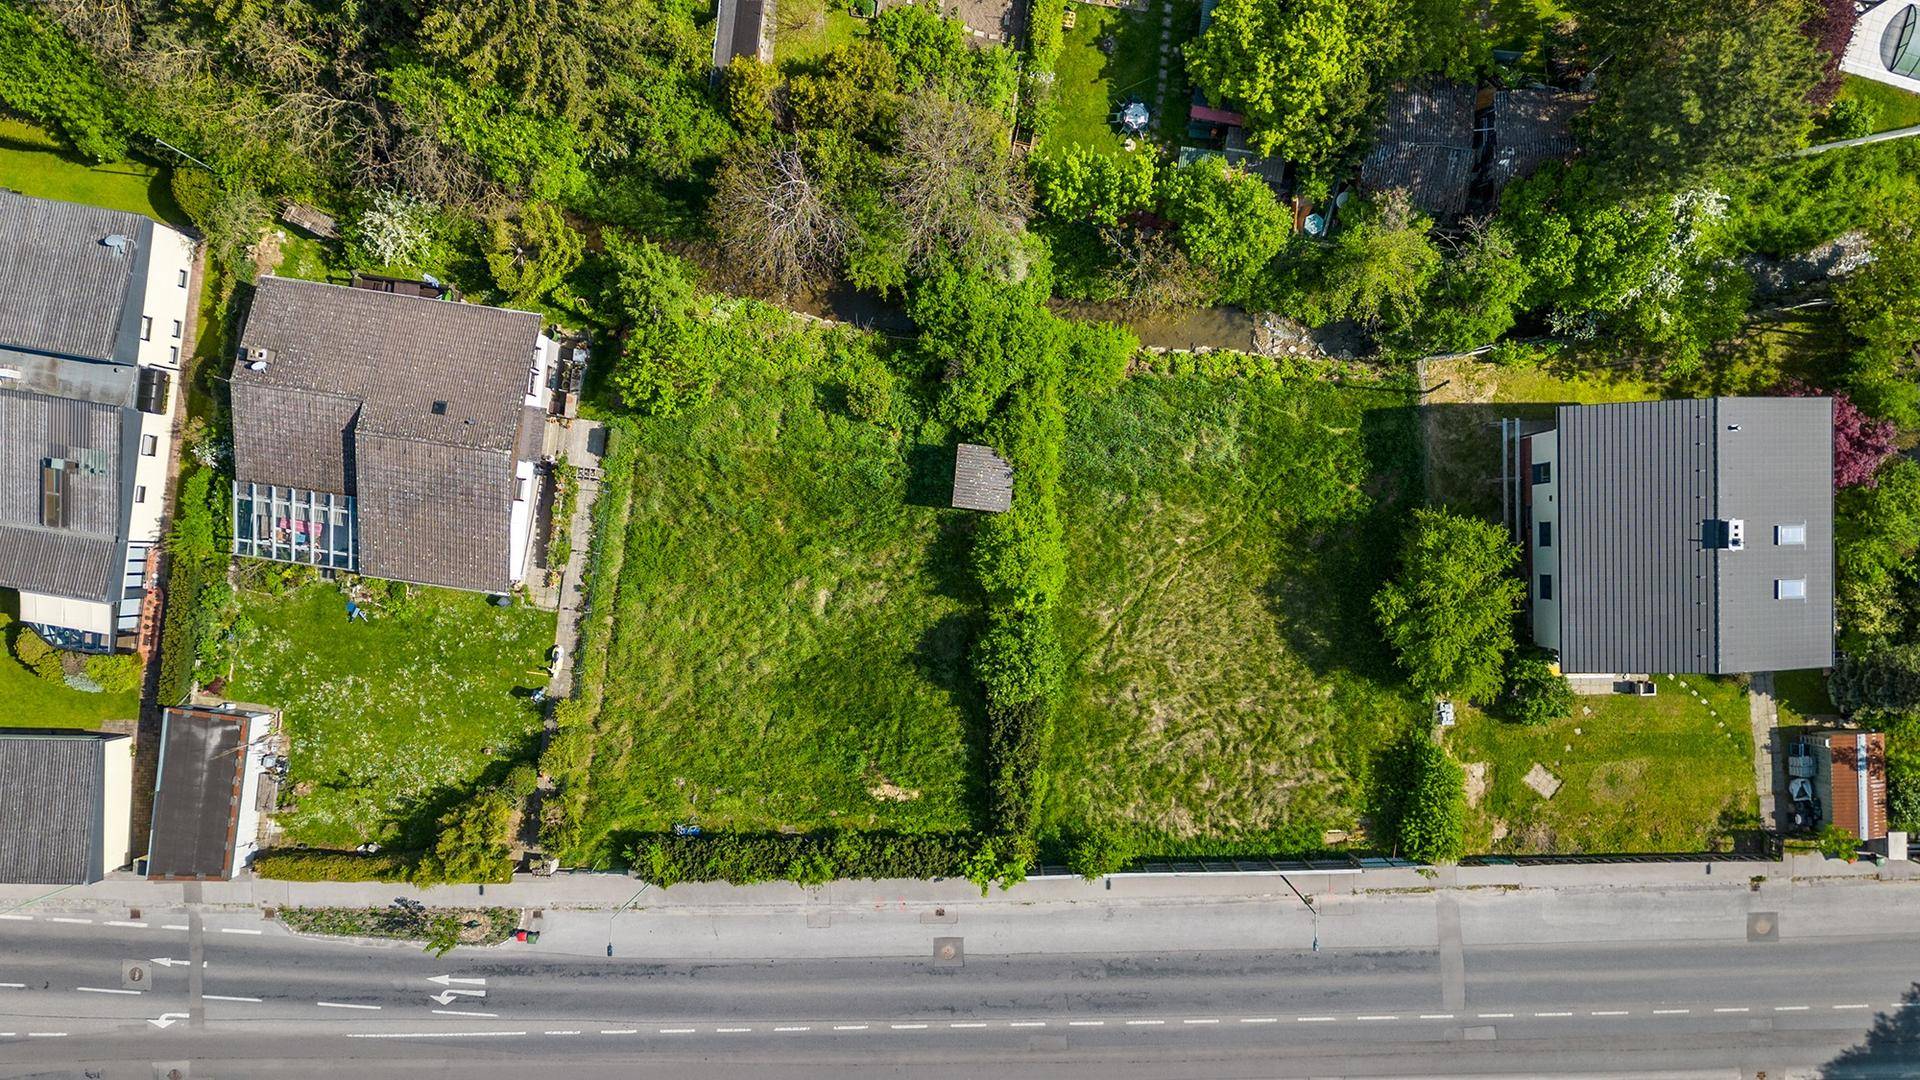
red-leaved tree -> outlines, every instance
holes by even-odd
[[[1876,473],[1880,465],[1896,452],[1897,425],[1890,421],[1873,417],[1863,411],[1843,392],[1830,393],[1834,401],[1833,435],[1834,441],[1834,480],[1836,488],[1855,486],[1874,486]],[[1795,380],[1784,386],[1785,396],[1820,396],[1829,393]]]
[[[1802,28],[1824,55],[1824,77],[1808,96],[1816,107],[1823,107],[1833,100],[1842,85],[1841,60],[1851,40],[1858,16],[1854,0],[1816,0],[1812,14]]]

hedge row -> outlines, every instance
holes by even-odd
[[[258,877],[292,881],[408,881],[411,877],[411,867],[406,859],[391,853],[366,854],[350,852],[295,848],[267,850],[256,856],[251,866]]]
[[[630,847],[629,861],[636,876],[661,888],[682,882],[723,882],[745,884],[782,880],[815,885],[838,879],[865,879],[973,877],[982,860],[982,838],[969,833],[894,834],[857,832],[801,834],[719,834],[693,837],[664,834],[645,836]]]
[[[173,526],[168,538],[170,565],[167,581],[167,600],[161,638],[158,692],[160,703],[170,705],[184,701],[193,687],[195,669],[204,652],[217,647],[221,621],[231,602],[231,589],[226,576],[228,557],[221,523],[225,520],[223,493],[215,487],[219,476],[205,466],[194,466],[179,486]]]

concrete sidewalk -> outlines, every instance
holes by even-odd
[[[1103,904],[1209,903],[1283,898],[1297,905],[1293,889],[1312,896],[1386,895],[1437,890],[1546,890],[1747,889],[1756,876],[1775,888],[1786,883],[1907,882],[1920,873],[1913,862],[1848,863],[1812,855],[1791,855],[1779,862],[1659,863],[1403,868],[1289,876],[1292,886],[1278,874],[1225,874],[1182,876],[1118,875],[1089,882],[1073,877],[1036,879],[985,895],[966,880],[843,881],[812,888],[785,883],[751,885],[683,884],[658,890],[622,874],[564,873],[552,876],[517,875],[510,885],[417,887],[401,883],[286,882],[245,877],[231,882],[159,883],[122,873],[88,886],[0,885],[0,911],[174,906],[186,903],[191,889],[198,907],[211,911],[294,906],[384,907],[401,897],[437,906],[492,906],[587,911],[646,910],[793,910],[827,906],[901,910],[963,905],[970,910],[1050,903]]]

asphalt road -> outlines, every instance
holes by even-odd
[[[1830,1069],[1833,1075],[1920,1075],[1919,932],[1823,933],[1799,938],[1637,941],[1616,925],[1604,941],[1461,943],[1441,902],[1438,947],[1168,951],[1147,940],[1138,952],[965,955],[949,967],[931,956],[675,961],[558,955],[523,946],[458,951],[439,961],[408,945],[379,946],[291,936],[254,916],[168,912],[12,915],[0,922],[0,1076],[203,1077],[563,1076],[846,1077],[868,1076],[1251,1077],[1346,1075],[1620,1074],[1774,1077]],[[1548,937],[1538,903],[1513,909],[1515,939]]]

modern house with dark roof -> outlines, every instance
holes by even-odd
[[[0,858],[0,883],[67,885],[92,883],[129,862],[135,740],[126,735],[73,732],[0,731]]]
[[[139,215],[24,196],[0,189],[0,588],[18,592],[21,619],[58,646],[100,652],[131,645],[139,626],[150,552],[161,539],[181,357],[190,345],[193,243],[181,233]]]
[[[1734,673],[1830,667],[1834,649],[1833,435],[1831,398],[1720,398],[1558,407],[1553,429],[1520,438],[1520,526],[1526,529],[1533,639],[1556,653],[1566,674]]]
[[[555,346],[535,313],[269,276],[258,284],[230,381],[234,435],[234,553],[423,584],[503,594],[525,578],[529,564]]]
[[[147,863],[148,877],[158,880],[228,880],[244,869],[256,848],[265,807],[261,805],[273,714],[231,706],[219,708],[190,707],[164,709]]]

